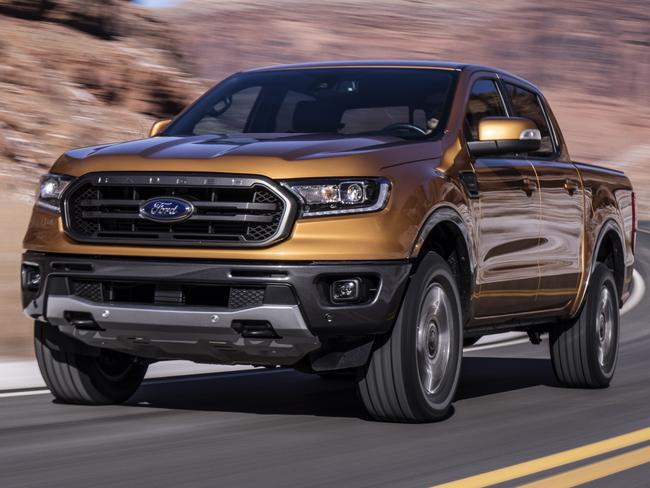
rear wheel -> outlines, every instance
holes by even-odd
[[[57,327],[39,321],[35,323],[35,352],[40,371],[48,387],[57,400],[67,403],[84,404],[111,404],[124,402],[132,396],[141,384],[148,366],[140,362],[135,357],[105,349],[95,349],[84,346],[84,351],[93,354],[83,354],[78,351],[82,348],[75,344],[75,340],[61,333]]]
[[[412,278],[392,333],[376,346],[368,365],[359,371],[358,384],[362,399],[369,413],[377,420],[408,422],[424,422],[442,419],[449,413],[459,380],[463,344],[460,299],[453,275],[447,263],[437,254],[429,253],[420,264],[415,274]]]
[[[603,388],[608,386],[614,374],[618,356],[620,317],[618,294],[612,273],[604,264],[598,264],[592,274],[584,305],[580,314],[573,322],[561,325],[550,332],[550,348],[553,367],[556,377],[561,384],[572,387],[595,388]]]

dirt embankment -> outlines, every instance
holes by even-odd
[[[32,354],[32,322],[22,313],[19,286],[21,243],[31,209],[25,202],[10,201],[0,206],[0,230],[2,234],[0,241],[0,358],[7,357],[24,357]]]

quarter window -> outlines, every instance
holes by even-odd
[[[505,116],[506,114],[504,105],[493,80],[483,79],[485,80],[479,80],[473,85],[468,103],[467,112],[465,122],[465,135],[468,140],[478,140],[478,126],[481,119],[490,116]]]
[[[513,116],[522,117],[529,119],[535,123],[540,132],[542,137],[540,150],[530,154],[530,156],[547,157],[554,155],[555,151],[548,124],[538,97],[535,93],[511,84],[505,83],[507,92],[513,112]]]

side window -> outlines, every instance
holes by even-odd
[[[506,114],[504,106],[494,81],[485,79],[476,81],[472,88],[469,98],[465,122],[465,135],[468,140],[478,140],[478,126],[481,119],[488,116],[505,116]]]
[[[222,132],[244,132],[247,119],[256,101],[260,91],[260,86],[254,86],[246,88],[235,93],[229,98],[220,100],[213,106],[211,111],[202,118],[195,126],[193,130],[194,135],[212,134]]]
[[[555,151],[548,124],[538,98],[536,94],[532,92],[511,84],[506,83],[506,88],[514,116],[527,118],[534,122],[541,133],[542,138],[540,150],[530,155],[534,156],[547,157],[554,155]]]

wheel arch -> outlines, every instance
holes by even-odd
[[[414,263],[413,270],[416,270],[419,264],[428,251],[434,251],[447,261],[454,275],[459,291],[462,305],[463,321],[465,322],[471,318],[472,314],[471,306],[474,289],[476,265],[472,233],[469,225],[455,208],[449,205],[440,205],[433,210],[422,225],[410,256]]]
[[[613,273],[619,298],[621,301],[624,289],[625,269],[625,257],[624,252],[625,246],[625,242],[622,231],[619,226],[613,219],[609,219],[602,225],[593,249],[591,263],[589,273],[590,278],[598,263],[604,263]]]

